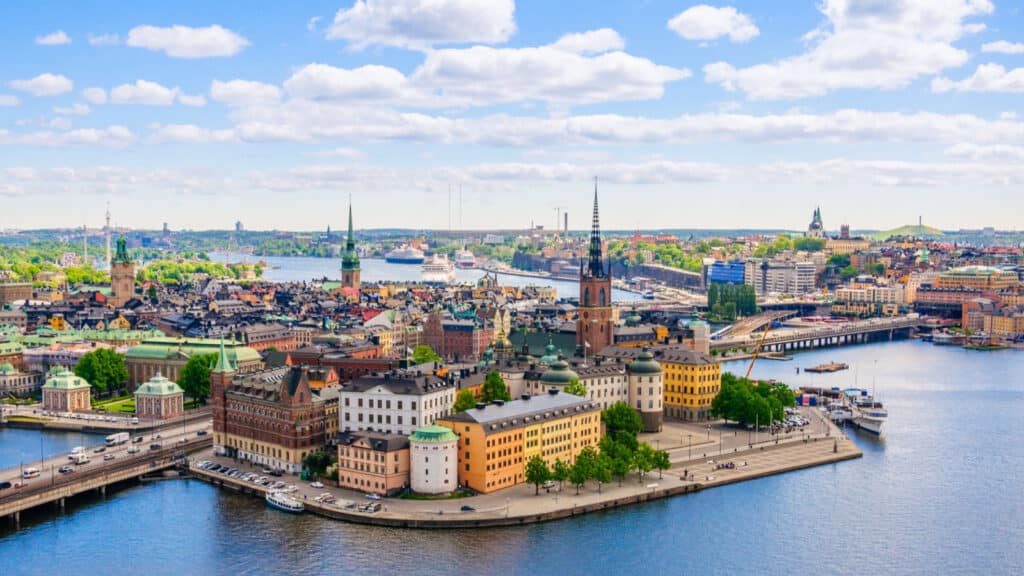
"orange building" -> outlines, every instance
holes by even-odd
[[[450,428],[458,437],[458,476],[460,484],[482,493],[488,493],[525,482],[525,465],[534,455],[540,455],[551,467],[557,459],[571,463],[583,448],[597,445],[601,436],[600,405],[576,396],[554,392],[532,397],[524,395],[522,399],[485,405],[479,403],[476,408],[438,419],[438,425]]]
[[[390,495],[401,491],[409,486],[410,474],[409,441],[407,436],[366,431],[344,432],[338,437],[338,483],[340,487],[373,494]]]

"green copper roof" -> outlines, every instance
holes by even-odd
[[[645,348],[637,358],[633,362],[628,365],[628,371],[632,374],[655,374],[662,373],[662,368],[652,355],[649,350]]]
[[[551,336],[549,336],[548,343],[545,348],[545,354],[539,359],[541,363],[551,365],[558,360],[558,354],[557,349],[554,345]]]
[[[184,392],[176,383],[169,380],[158,372],[152,379],[142,384],[136,389],[135,394],[145,394],[149,395],[166,396]]]
[[[43,387],[44,389],[55,390],[74,390],[83,388],[90,389],[90,384],[85,380],[75,375],[70,371],[65,368],[55,368],[49,374]]]
[[[131,261],[128,255],[127,248],[127,243],[125,238],[122,234],[117,240],[116,247],[116,253],[112,261],[116,263],[130,263]]]
[[[417,429],[409,438],[411,442],[441,443],[457,441],[459,437],[448,428],[440,426],[432,425]]]
[[[220,340],[220,344],[218,358],[212,372],[217,373],[223,373],[234,372],[230,361],[227,356],[224,344],[223,336]]]
[[[574,379],[578,379],[578,374],[569,369],[569,365],[563,360],[557,360],[551,364],[549,369],[542,374],[540,381],[545,384],[558,385],[563,385],[567,384]]]
[[[126,353],[126,359],[165,359],[176,354],[179,350],[187,356],[198,354],[219,353],[219,341],[214,339],[190,339],[166,337],[144,339],[139,345],[131,347]],[[257,350],[240,345],[232,340],[227,342],[226,349],[227,355],[234,365],[244,362],[262,360]]]
[[[358,270],[360,267],[359,257],[355,249],[355,244],[351,202],[349,206],[348,223],[348,232],[345,249],[342,261],[342,270]]]
[[[3,364],[0,364],[0,374],[12,374],[16,372],[16,368],[8,362],[4,362]]]

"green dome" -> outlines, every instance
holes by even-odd
[[[2,364],[0,364],[0,374],[10,374],[16,372],[15,368],[9,362],[5,362]]]
[[[569,369],[569,365],[563,360],[556,360],[550,366],[550,368],[541,375],[540,382],[545,384],[554,385],[565,385],[574,379],[578,379],[578,374]]]
[[[557,349],[554,345],[550,337],[547,345],[545,348],[545,354],[538,360],[542,363],[550,366],[556,362],[559,358]]]
[[[628,369],[630,374],[659,374],[663,371],[660,365],[654,358],[652,354],[645,348],[638,357],[633,362],[629,364]]]
[[[183,390],[175,383],[157,373],[154,377],[147,382],[141,385],[136,389],[135,394],[145,394],[162,396],[183,393]]]
[[[453,431],[445,427],[433,425],[417,429],[408,439],[412,442],[443,443],[457,441],[458,437]]]

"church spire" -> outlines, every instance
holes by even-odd
[[[589,260],[586,272],[588,276],[596,278],[603,278],[605,275],[604,263],[602,261],[602,248],[599,219],[599,211],[597,187],[597,180],[595,177],[594,200],[592,227],[589,250]]]
[[[348,218],[348,229],[344,252],[342,260],[342,271],[351,271],[358,270],[360,266],[358,254],[355,247],[352,204],[350,198]]]
[[[227,356],[223,336],[220,339],[219,354],[215,365],[211,371],[215,373],[222,373],[235,372],[230,361]]]

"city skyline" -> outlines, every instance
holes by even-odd
[[[568,211],[572,230],[585,230],[593,177],[599,177],[606,229],[805,229],[815,206],[821,205],[826,228],[887,229],[918,222],[943,229],[1018,229],[1024,202],[1015,192],[1024,181],[1024,122],[1018,117],[1024,50],[1021,8],[1004,1],[804,2],[780,14],[759,3],[648,2],[642,11],[627,6],[462,0],[397,2],[336,0],[304,4],[301,10],[267,3],[245,11],[222,5],[133,6],[109,2],[5,7],[10,30],[0,43],[13,58],[0,78],[0,204],[0,229],[101,226],[105,203],[111,201],[114,223],[131,228],[229,229],[237,219],[253,230],[343,229],[350,193],[360,228],[463,229],[554,227],[558,211]]]

